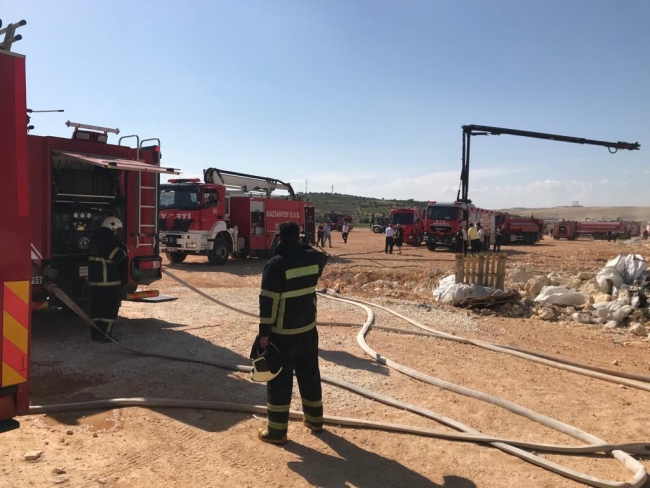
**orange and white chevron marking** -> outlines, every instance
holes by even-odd
[[[28,375],[28,358],[29,324],[31,310],[30,297],[30,281],[15,281],[13,282],[5,282],[3,292],[2,362],[1,367],[2,371],[1,386],[5,387],[26,382]]]

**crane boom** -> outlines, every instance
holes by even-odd
[[[588,139],[576,137],[504,128],[478,125],[462,125],[463,133],[463,147],[462,164],[460,184],[457,196],[457,200],[462,202],[471,203],[471,201],[468,197],[470,154],[470,146],[471,136],[476,135],[512,135],[547,140],[579,144],[586,144],[607,147],[611,153],[616,153],[619,149],[632,150],[640,150],[640,145],[638,142],[634,143],[620,142],[611,142]]]
[[[221,184],[225,186],[233,187],[237,187],[245,192],[258,191],[265,192],[268,196],[276,189],[286,190],[294,199],[296,195],[291,185],[273,178],[258,176],[212,168],[204,169],[204,183],[210,183]]]

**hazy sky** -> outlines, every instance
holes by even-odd
[[[24,19],[28,22],[13,50],[27,55],[28,106],[33,109],[65,108],[66,113],[34,115],[35,134],[69,136],[65,120],[119,128],[122,133],[162,138],[163,164],[182,168],[188,177],[200,174],[203,168],[212,167],[290,180],[300,190],[332,191],[373,197],[454,200],[459,178],[463,124],[479,124],[546,132],[611,141],[641,142],[642,150],[611,155],[603,148],[508,136],[473,138],[470,197],[482,207],[541,206],[566,205],[577,199],[583,205],[650,205],[650,4],[647,0],[385,1],[380,0],[240,1],[37,1],[4,2],[0,15],[4,24]]]

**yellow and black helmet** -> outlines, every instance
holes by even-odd
[[[259,336],[257,336],[251,351],[251,356],[253,369],[250,375],[251,380],[257,382],[267,382],[275,378],[282,370],[284,360],[282,355],[278,348],[273,343],[269,342],[267,348],[263,349],[259,342]]]

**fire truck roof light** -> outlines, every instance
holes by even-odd
[[[104,132],[105,134],[110,133],[119,134],[119,129],[117,128],[113,129],[99,126],[88,125],[88,124],[75,123],[68,120],[65,125],[68,127],[72,127],[78,129],[84,129]]]
[[[191,178],[189,179],[170,179],[166,181],[169,183],[197,183],[201,182],[201,178]]]

